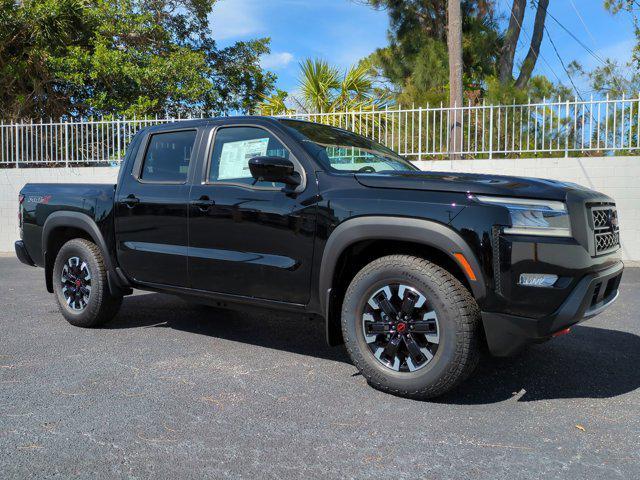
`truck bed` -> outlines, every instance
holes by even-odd
[[[73,211],[86,214],[95,221],[105,239],[113,239],[113,209],[116,184],[50,183],[29,183],[24,186],[20,193],[22,201],[20,208],[20,228],[27,252],[35,264],[39,266],[44,266],[42,239],[42,230],[47,219],[57,211]]]

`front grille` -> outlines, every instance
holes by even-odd
[[[614,204],[591,206],[591,213],[593,225],[595,249],[595,255],[601,255],[618,249],[620,245],[617,211]]]

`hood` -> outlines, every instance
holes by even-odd
[[[501,196],[555,200],[564,200],[568,191],[582,190],[586,192],[591,192],[591,190],[576,184],[554,180],[494,175],[452,172],[404,171],[391,171],[372,174],[361,173],[355,174],[357,181],[366,187],[417,190],[443,191]]]

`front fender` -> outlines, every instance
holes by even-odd
[[[374,216],[364,216],[347,220],[339,225],[330,235],[324,250],[321,262],[319,284],[319,299],[321,310],[326,320],[329,318],[329,301],[336,264],[342,252],[351,245],[362,240],[393,240],[414,242],[437,249],[448,255],[457,265],[461,264],[453,254],[459,253],[463,254],[475,275],[475,280],[465,273],[473,294],[477,301],[486,297],[486,286],[480,265],[473,251],[460,235],[449,226],[433,221],[421,219],[402,217]]]

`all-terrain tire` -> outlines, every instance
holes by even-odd
[[[343,301],[341,317],[343,336],[347,350],[354,364],[374,388],[400,396],[418,399],[426,399],[439,396],[451,390],[470,375],[478,363],[480,352],[480,313],[476,302],[467,289],[449,272],[423,258],[406,255],[391,255],[374,260],[357,273],[348,287]],[[411,286],[422,293],[437,316],[439,335],[439,343],[433,356],[424,367],[414,371],[397,371],[379,361],[365,339],[362,316],[371,295],[387,284],[401,284]]]
[[[60,312],[68,322],[75,326],[84,327],[96,327],[102,325],[110,320],[117,314],[122,302],[122,297],[111,295],[108,285],[107,272],[101,251],[95,244],[85,239],[76,238],[66,242],[59,251],[54,264],[53,275],[53,285]],[[75,285],[69,286],[69,278],[77,278],[85,283],[83,293],[89,286],[90,290],[88,296],[81,299],[83,303],[70,301],[68,292],[63,291],[65,287],[75,289]],[[80,260],[80,267],[84,264],[81,273],[77,275],[69,271],[78,262],[74,259]],[[62,281],[64,273],[67,284]],[[85,279],[89,271],[89,280]],[[67,272],[63,271],[67,266]],[[71,302],[76,308],[71,306]]]

